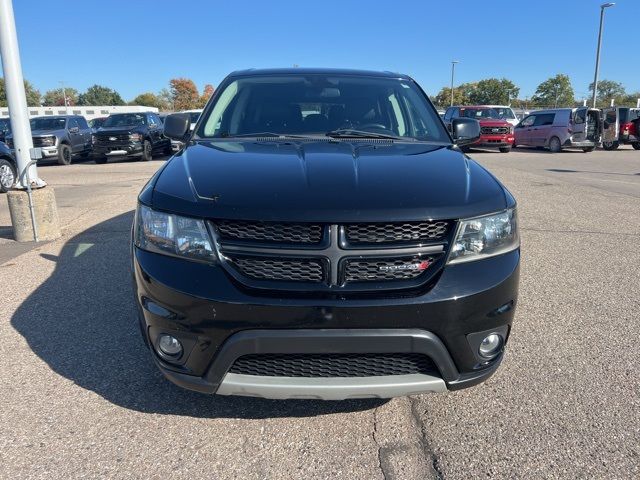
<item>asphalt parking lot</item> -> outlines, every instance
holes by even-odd
[[[6,200],[0,196],[0,355],[3,360],[0,372],[0,477],[5,478],[302,478],[414,479],[435,478],[640,478],[640,382],[637,365],[640,354],[640,153],[627,147],[614,151],[548,153],[532,149],[517,149],[510,153],[474,152],[469,154],[499,177],[518,199],[523,252],[519,306],[505,361],[496,374],[483,385],[463,391],[398,399],[342,402],[280,401],[200,395],[178,389],[162,378],[151,362],[138,335],[129,274],[128,240],[137,191],[164,161],[44,166],[38,173],[55,188],[64,233],[62,240],[42,245],[16,245],[12,240]]]

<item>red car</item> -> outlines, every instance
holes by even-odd
[[[602,145],[605,150],[614,150],[623,144],[631,144],[635,150],[640,150],[640,108],[614,107],[603,109],[603,118],[604,122]]]
[[[444,122],[450,132],[451,130],[451,121],[455,118],[465,117],[475,119],[479,121],[481,129],[481,136],[477,142],[468,146],[482,148],[498,148],[500,152],[505,153],[510,151],[514,142],[514,136],[513,127],[506,119],[502,118],[499,109],[487,106],[454,106],[448,108],[444,116]]]

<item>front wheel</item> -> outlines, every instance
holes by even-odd
[[[499,150],[502,153],[509,153],[511,151],[511,147],[500,147]]]
[[[58,163],[61,165],[70,165],[72,160],[72,154],[70,146],[66,144],[60,144],[58,151]]]
[[[636,150],[640,150],[640,142],[634,142],[632,145],[632,147]]]
[[[588,153],[594,151],[595,149],[595,147],[583,147],[582,149],[584,153]]]
[[[551,152],[555,153],[559,153],[561,150],[561,143],[559,138],[554,136],[550,139],[549,144],[549,148]]]
[[[143,149],[142,160],[145,161],[151,161],[152,159],[152,146],[150,142],[151,141],[145,140],[143,144]]]
[[[615,141],[611,141],[613,142],[603,142],[602,147],[603,145],[603,149],[609,151],[616,150],[619,146],[619,142]]]
[[[5,159],[0,159],[0,193],[6,193],[13,186],[16,180],[16,171],[12,163]]]

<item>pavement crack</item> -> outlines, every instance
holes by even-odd
[[[377,437],[378,431],[378,420],[377,415],[380,407],[376,407],[373,412],[373,428],[372,437],[377,447],[377,451],[378,467],[382,475],[384,480],[388,480],[387,474],[386,470],[383,465],[384,464],[382,452],[382,447],[378,441]]]
[[[440,460],[432,447],[427,430],[418,410],[418,400],[413,397],[408,397],[409,399],[411,415],[415,426],[418,432],[419,441],[423,451],[425,463],[429,466],[432,471],[433,477],[438,480],[442,480],[445,478]]]

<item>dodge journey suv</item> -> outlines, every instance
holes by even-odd
[[[185,143],[185,148],[163,165],[139,194],[132,236],[132,263],[140,330],[158,367],[171,382],[199,392],[279,398],[344,399],[354,397],[387,397],[460,389],[480,383],[496,371],[503,357],[516,307],[520,253],[515,199],[497,179],[459,149],[478,140],[481,131],[476,119],[455,118],[449,135],[424,91],[410,78],[400,74],[294,68],[282,70],[252,70],[233,73],[223,81],[191,132],[188,115],[174,113],[165,119],[165,136]]]

